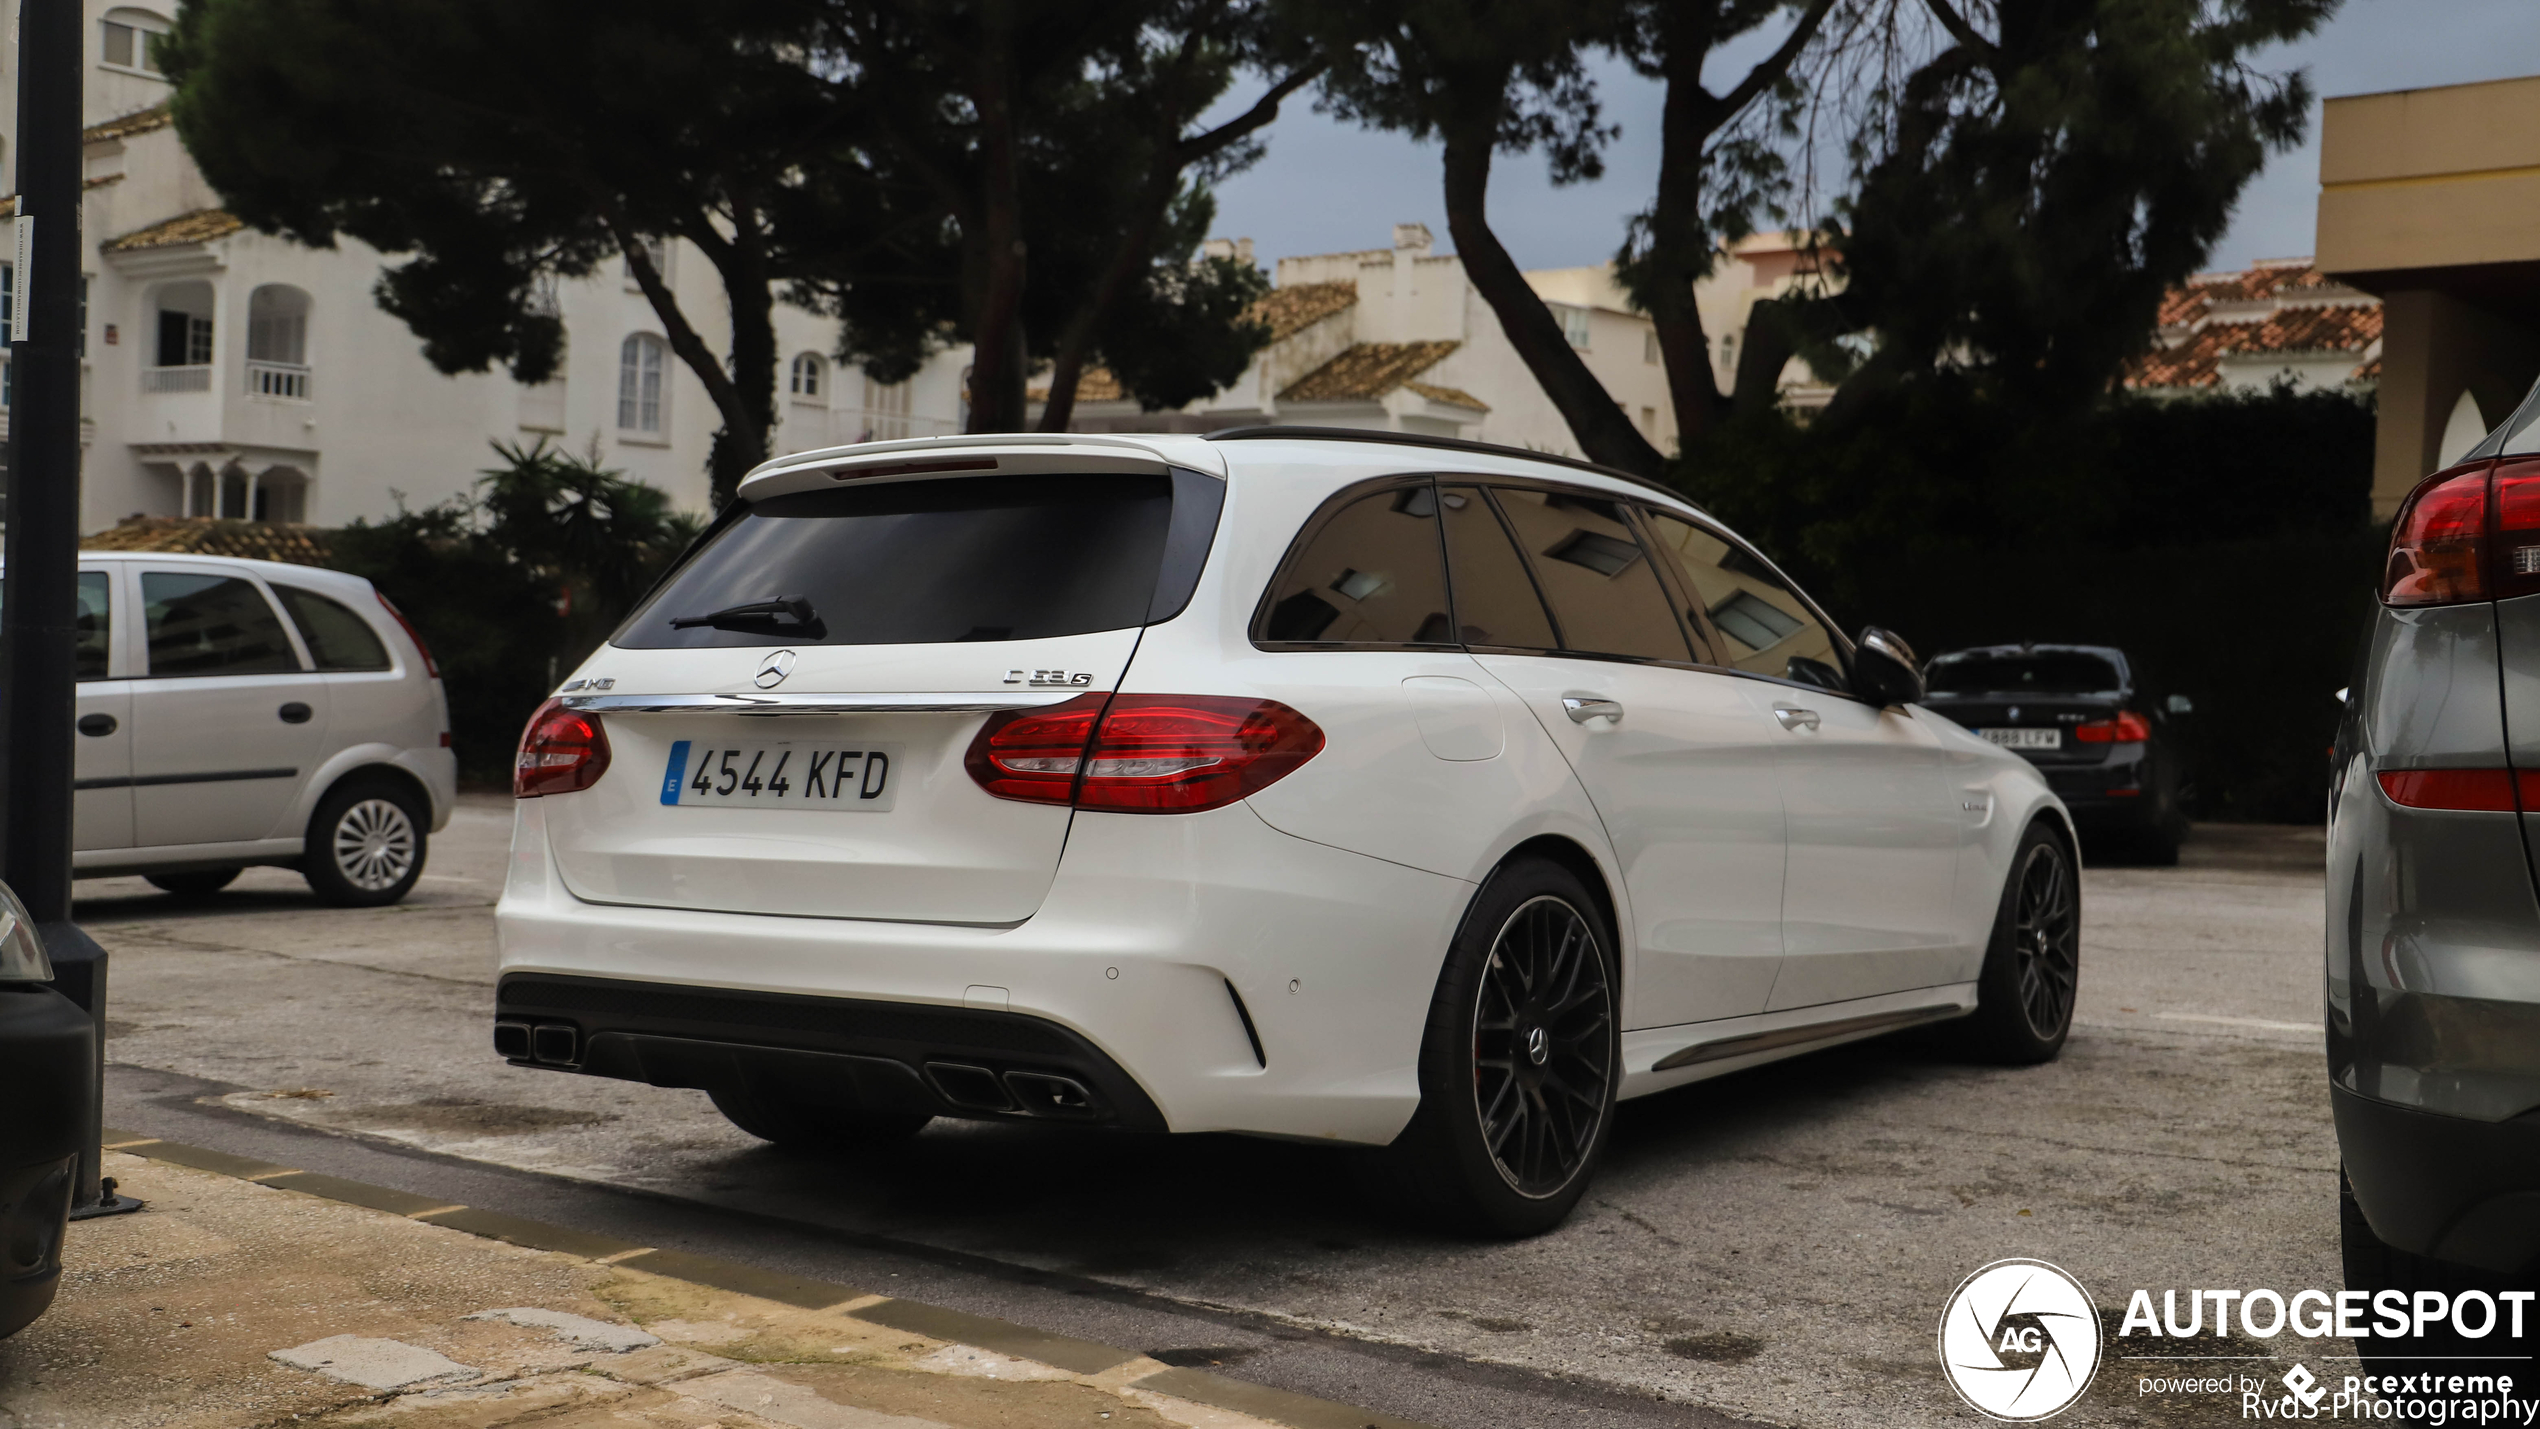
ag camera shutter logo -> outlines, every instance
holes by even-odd
[[[1945,1375],[1962,1400],[1982,1415],[2011,1422],[2031,1422],[2053,1417],[2077,1402],[2090,1385],[2100,1361],[2100,1323],[2094,1303],[2078,1281],[2053,1264],[2031,1259],[2008,1259],[1986,1265],[1962,1281],[1947,1303],[1939,1326],[1938,1349]]]

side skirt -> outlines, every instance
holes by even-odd
[[[1623,1037],[1624,1080],[1619,1096],[1630,1099],[1790,1057],[1881,1035],[1915,1025],[1967,1016],[1977,1009],[1977,984],[1971,981],[1821,1005],[1704,1022],[1626,1032]]]

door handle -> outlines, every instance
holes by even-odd
[[[286,724],[302,724],[308,722],[314,713],[308,704],[296,701],[292,701],[281,705],[278,711],[279,718]]]
[[[78,718],[75,726],[80,734],[91,737],[104,737],[112,734],[119,728],[119,723],[113,715],[102,713],[92,713]]]
[[[1802,728],[1816,730],[1821,726],[1821,717],[1816,711],[1793,707],[1779,707],[1774,710],[1775,716],[1785,730],[1795,731]]]
[[[1566,696],[1560,701],[1570,721],[1583,725],[1592,719],[1607,718],[1618,724],[1625,713],[1620,703],[1610,699],[1587,697]]]

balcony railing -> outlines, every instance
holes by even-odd
[[[310,399],[311,370],[307,366],[251,360],[246,363],[248,395],[274,400],[305,401]]]
[[[146,393],[210,392],[211,366],[198,365],[148,367],[142,368],[142,389]]]

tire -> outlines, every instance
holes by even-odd
[[[376,907],[402,900],[421,875],[428,853],[428,814],[414,791],[385,779],[349,779],[328,790],[308,824],[300,870],[320,902],[335,907]]]
[[[236,879],[243,870],[236,868],[146,874],[147,882],[165,892],[185,898],[206,898],[218,893]]]
[[[914,1136],[933,1119],[920,1113],[879,1113],[798,1101],[774,1094],[729,1088],[709,1090],[716,1109],[738,1129],[786,1150],[805,1153],[833,1153],[857,1146],[901,1142]]]
[[[2068,1037],[2078,982],[2079,899],[2076,865],[2069,845],[2043,819],[2030,825],[2015,848],[1980,977],[1978,1010],[1962,1024],[1968,1049],[1984,1060],[2011,1065],[2033,1065],[2055,1060]]]
[[[1402,1135],[1373,1159],[1379,1188],[1429,1220],[1472,1234],[1503,1239],[1539,1234],[1560,1225],[1585,1192],[1610,1136],[1620,1072],[1618,986],[1611,934],[1598,903],[1575,873],[1544,859],[1520,858],[1502,866],[1475,898],[1450,947],[1426,1023],[1419,1065],[1422,1103]]]
[[[2340,1170],[2340,1236],[2345,1289],[2370,1293],[2398,1289],[2412,1300],[2418,1291],[2439,1291],[2451,1298],[2473,1289],[2494,1296],[2500,1291],[2538,1289],[2528,1277],[2496,1275],[2399,1250],[2378,1239],[2358,1204],[2346,1175]],[[2428,1327],[2427,1334],[2392,1337],[2377,1335],[2356,1342],[2367,1372],[2402,1375],[2423,1368],[2430,1358],[2446,1361],[2440,1368],[2463,1375],[2521,1373],[2540,1344],[2540,1322],[2527,1317],[2523,1337],[2511,1336],[2510,1321],[2500,1314],[2491,1333],[2475,1338],[2462,1336],[2447,1323]],[[2400,1418],[2397,1423],[2414,1424],[2428,1421]],[[2452,1422],[2474,1422],[2454,1415]]]

